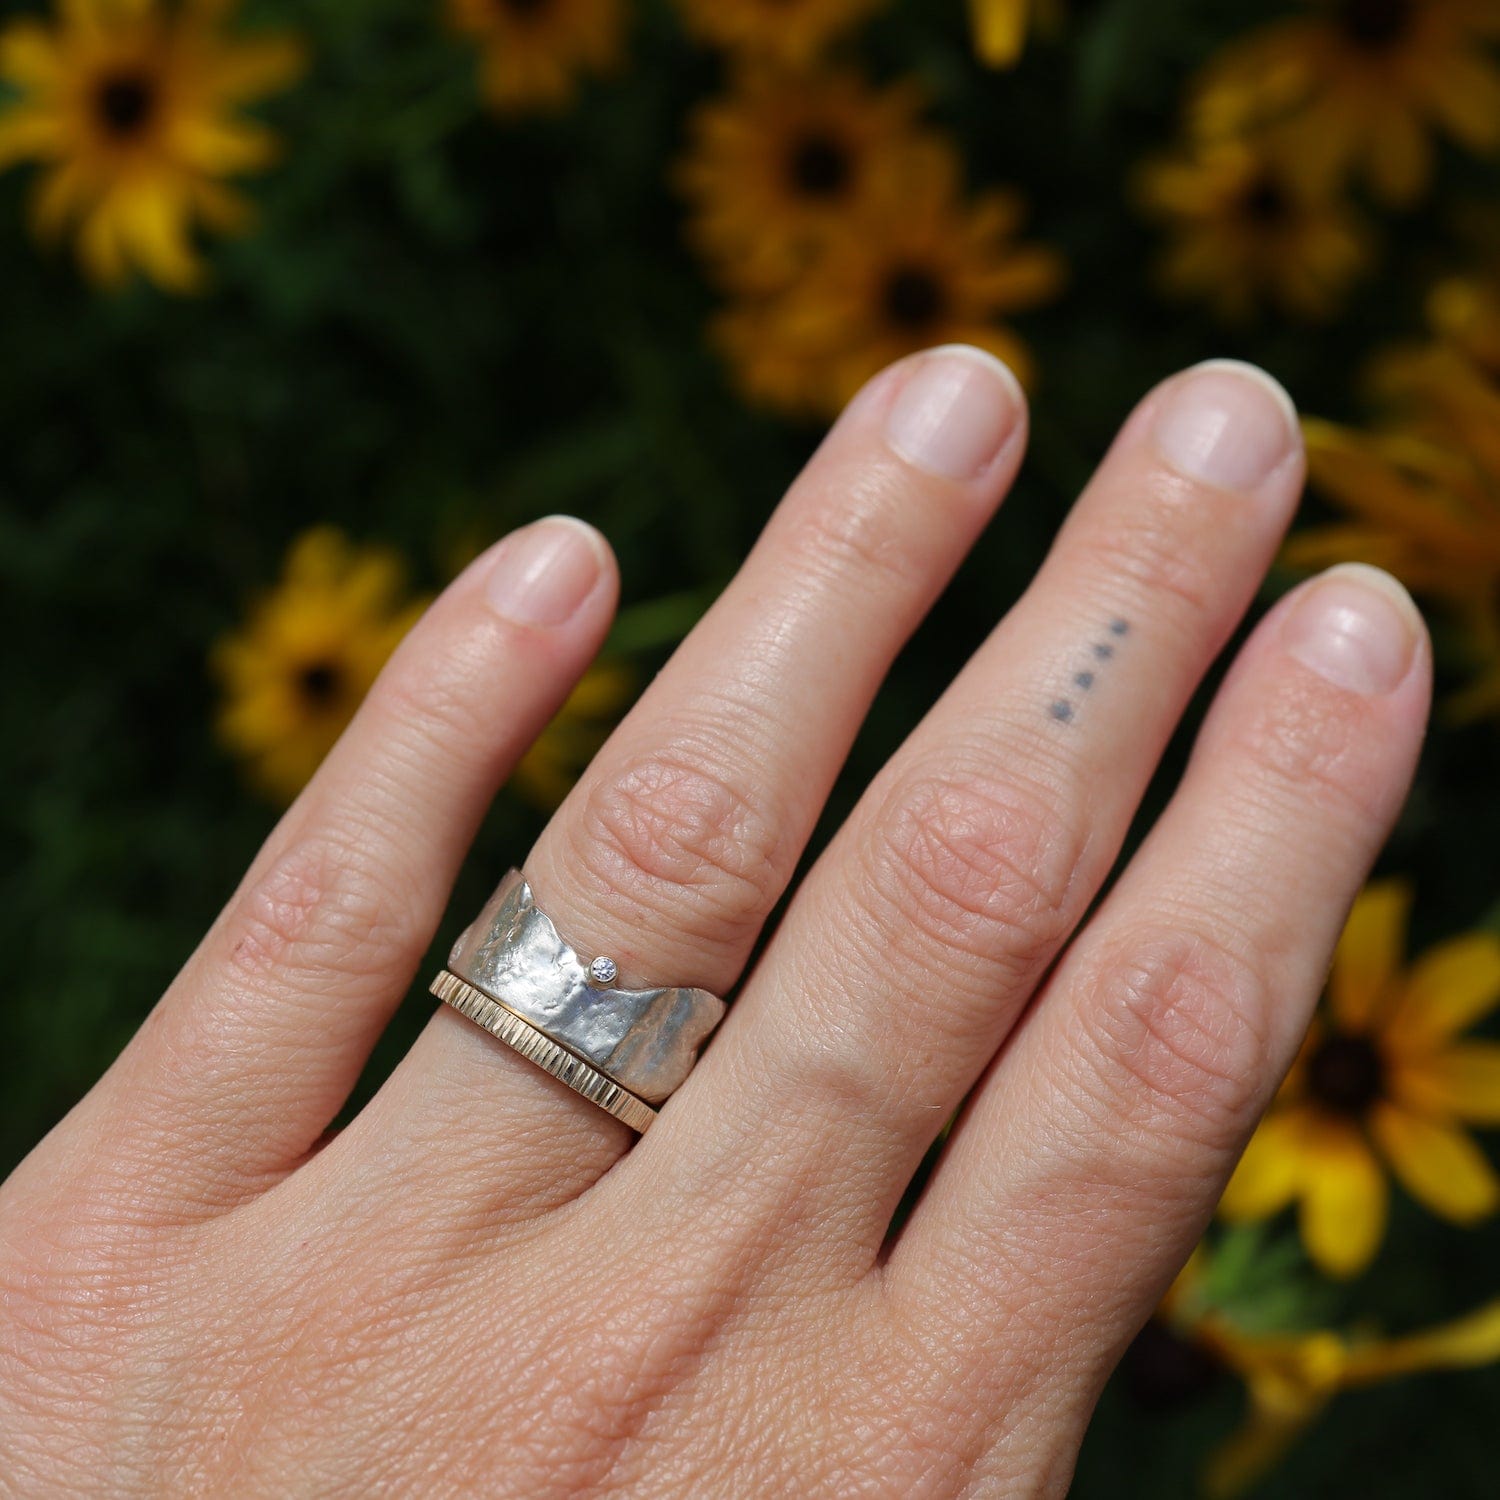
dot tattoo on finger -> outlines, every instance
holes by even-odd
[[[1071,723],[1076,716],[1076,704],[1068,699],[1057,699],[1052,702],[1048,711],[1051,718],[1062,723]],[[1082,692],[1087,693],[1093,688],[1097,680],[1096,671],[1085,669],[1076,672],[1072,679],[1073,685]],[[1116,647],[1106,640],[1092,643],[1091,650],[1094,661],[1102,663],[1114,658]],[[1115,617],[1109,622],[1108,629],[1110,635],[1118,639],[1128,635],[1131,627],[1129,622],[1121,617]]]

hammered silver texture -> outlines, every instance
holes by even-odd
[[[699,1050],[727,1010],[721,999],[700,988],[670,987],[637,990],[595,986],[588,971],[594,955],[582,957],[560,937],[550,919],[537,908],[529,885],[520,870],[511,870],[474,923],[462,933],[451,951],[447,970],[494,999],[638,1097],[655,1105],[668,1097],[690,1073]]]

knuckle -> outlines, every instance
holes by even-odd
[[[790,545],[795,556],[805,561],[805,566],[821,577],[853,577],[863,587],[893,598],[905,597],[930,574],[926,554],[893,522],[891,498],[880,479],[864,473],[838,492],[838,502],[796,519],[790,530]]]
[[[909,775],[893,792],[877,821],[871,875],[895,931],[913,927],[926,942],[989,959],[1008,958],[1026,968],[1048,956],[1066,933],[1074,903],[1075,876],[1083,858],[1084,838],[1075,823],[1055,811],[1055,798],[1018,780],[954,774],[951,768]]]
[[[1139,932],[1104,957],[1084,980],[1082,1043],[1115,1131],[1124,1123],[1139,1130],[1142,1140],[1186,1140],[1217,1153],[1235,1151],[1258,1107],[1270,1064],[1269,985],[1259,965],[1206,936],[1173,929]]]
[[[1137,502],[1113,508],[1106,517],[1091,522],[1082,544],[1102,568],[1103,576],[1111,580],[1128,579],[1144,597],[1168,596],[1184,603],[1195,617],[1214,614],[1223,595],[1222,581],[1217,581],[1213,558],[1200,542],[1204,523],[1204,496],[1196,492],[1184,493],[1180,482],[1158,482]]]
[[[701,935],[729,942],[741,941],[747,928],[756,931],[781,888],[794,845],[783,831],[788,823],[754,794],[737,773],[723,769],[724,751],[701,735],[672,735],[670,753],[658,750],[627,763],[621,770],[587,788],[572,841],[577,865],[605,904],[617,900],[620,890],[638,888],[641,881],[670,892],[671,908],[680,911],[686,895]]]
[[[1368,732],[1368,715],[1364,705],[1308,682],[1261,695],[1238,731],[1230,750],[1254,767],[1257,782],[1274,800],[1304,805],[1312,800],[1318,807],[1364,819],[1378,816],[1383,780],[1370,774],[1371,755],[1384,747],[1383,737]]]
[[[398,891],[396,879],[349,834],[325,830],[296,840],[234,900],[229,923],[228,963],[242,978],[257,982],[316,974],[320,981],[338,973],[355,977],[388,973],[406,959],[417,940],[411,929],[411,914],[423,908],[415,893]]]
[[[449,651],[445,668],[434,670],[431,662],[422,663],[423,670],[401,670],[403,663],[398,656],[371,690],[372,699],[379,707],[387,744],[394,735],[398,741],[415,742],[425,759],[433,745],[486,748],[494,742],[495,711],[493,695],[475,688],[481,662],[463,659],[471,653]]]

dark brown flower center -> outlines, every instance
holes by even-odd
[[[549,8],[552,0],[492,0],[498,10],[523,18],[531,18]]]
[[[1240,198],[1241,211],[1247,220],[1259,227],[1272,228],[1284,223],[1291,215],[1292,202],[1283,184],[1267,173],[1260,173],[1248,184]]]
[[[1307,1065],[1307,1089],[1312,1098],[1333,1112],[1356,1116],[1364,1114],[1383,1094],[1385,1075],[1384,1062],[1376,1045],[1367,1037],[1334,1033],[1321,1042],[1312,1053]]]
[[[1165,1413],[1191,1406],[1211,1395],[1226,1369],[1218,1357],[1201,1343],[1183,1336],[1156,1317],[1148,1322],[1129,1347],[1120,1368],[1127,1396],[1141,1409],[1154,1413]]]
[[[886,279],[883,294],[885,316],[897,327],[917,332],[927,329],[941,317],[947,304],[946,290],[937,276],[930,269],[914,266],[896,268]]]
[[[99,119],[110,134],[123,138],[138,135],[149,123],[156,109],[156,89],[152,80],[142,74],[120,73],[104,78],[95,91],[95,105]]]
[[[306,705],[313,709],[323,709],[328,707],[340,697],[344,682],[344,672],[338,664],[328,661],[315,661],[305,665],[299,670],[296,680],[298,692]]]
[[[825,136],[807,135],[795,144],[789,163],[791,180],[796,192],[806,197],[822,199],[835,198],[848,186],[852,173],[852,163],[848,152],[842,143]]]
[[[1416,14],[1418,0],[1341,0],[1336,12],[1339,25],[1350,42],[1360,48],[1373,51],[1393,48],[1408,35]]]

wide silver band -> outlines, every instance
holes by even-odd
[[[550,920],[536,905],[529,885],[519,870],[510,870],[478,918],[455,942],[445,973],[571,1056],[648,1107],[666,1099],[690,1073],[700,1048],[726,1012],[724,1002],[705,990],[686,987],[626,989],[613,986],[618,967],[608,956],[582,957],[560,937]],[[545,1061],[527,1036],[505,1025],[505,1015],[485,1017],[440,975],[433,985],[433,992],[574,1087],[579,1085]],[[566,1058],[554,1060],[566,1071]]]

